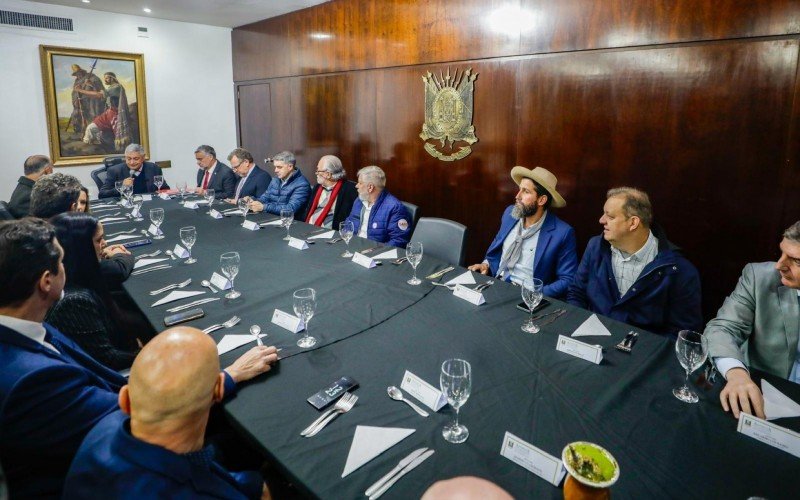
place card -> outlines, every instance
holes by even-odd
[[[156,236],[163,235],[163,233],[155,224],[151,224],[147,231],[150,235]]]
[[[306,241],[304,240],[293,237],[290,237],[288,244],[289,247],[295,248],[299,250],[304,250],[309,248],[309,247]]]
[[[485,303],[485,299],[482,292],[474,290],[458,283],[453,291],[453,295],[457,297],[467,301],[475,305],[481,305]]]
[[[602,347],[598,345],[591,345],[563,335],[559,335],[556,350],[560,351],[596,364],[600,364],[603,356],[602,351]]]
[[[184,208],[191,209],[198,209],[199,207],[198,202],[194,201],[186,201],[184,204]]]
[[[214,272],[211,277],[210,282],[215,288],[222,290],[229,290],[232,286],[231,281],[216,272]]]
[[[294,333],[298,333],[304,329],[304,325],[301,319],[295,316],[277,309],[275,309],[271,322],[281,327]]]
[[[406,370],[401,384],[401,388],[434,411],[440,410],[447,402],[446,398],[439,389],[431,385],[411,372]]]
[[[254,221],[249,220],[245,220],[242,226],[246,229],[253,231],[259,230],[260,228],[259,224]]]
[[[737,431],[745,435],[800,458],[800,433],[781,427],[775,424],[748,414],[741,411],[737,427]]]
[[[173,253],[179,258],[188,258],[190,255],[189,251],[180,245],[176,244],[173,250]]]
[[[215,209],[211,209],[208,215],[209,215],[213,218],[217,219],[221,219],[225,217],[220,213],[220,212]]]
[[[502,444],[500,455],[506,458],[526,469],[557,487],[560,484],[566,474],[566,470],[561,460],[549,454],[514,435],[506,431]]]
[[[366,268],[372,268],[376,266],[376,262],[371,258],[359,252],[356,252],[353,257],[352,261]]]
[[[145,201],[152,201],[152,194],[142,194],[142,200]]]

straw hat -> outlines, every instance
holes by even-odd
[[[557,180],[556,176],[546,169],[538,166],[531,170],[521,166],[515,166],[511,172],[511,177],[518,186],[523,178],[527,178],[536,182],[545,188],[552,199],[552,206],[557,208],[566,206],[566,200],[556,191]]]

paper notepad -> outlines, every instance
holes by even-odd
[[[231,334],[232,335],[225,335],[221,340],[217,346],[218,354],[222,355],[235,349],[251,342],[255,342],[255,335],[243,335],[239,334],[235,335]],[[267,334],[260,334],[258,338],[264,338]]]
[[[398,257],[398,252],[396,248],[382,253],[373,257],[374,260],[385,259],[397,259]]]
[[[144,258],[137,261],[134,266],[134,269],[139,269],[146,266],[168,260],[167,258]]]
[[[572,337],[589,336],[610,336],[612,335],[595,314],[593,314],[571,334]]]
[[[764,398],[764,409],[767,420],[772,420],[780,418],[787,418],[800,416],[800,405],[779,391],[766,380],[762,379],[761,384],[762,393]]]
[[[467,271],[462,274],[452,279],[445,284],[448,285],[454,285],[459,284],[466,285],[470,285],[477,284],[471,271]]]
[[[343,478],[359,468],[415,432],[415,429],[394,428],[366,426],[359,425],[356,428],[343,472],[341,476]]]
[[[151,307],[155,307],[161,305],[178,300],[206,293],[205,291],[172,291],[166,296],[151,305]]]

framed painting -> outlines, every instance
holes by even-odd
[[[123,153],[126,146],[132,143],[141,144],[145,150],[145,157],[149,158],[149,148],[145,86],[144,54],[135,54],[59,47],[40,45],[40,53],[51,158],[55,166],[66,166],[102,163],[104,157]]]

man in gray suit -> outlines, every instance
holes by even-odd
[[[746,265],[735,289],[719,310],[716,318],[709,322],[704,333],[708,340],[709,355],[714,361],[720,373],[725,376],[727,383],[720,396],[721,404],[726,411],[731,410],[737,419],[741,411],[764,418],[764,408],[763,397],[759,388],[752,380],[746,365],[753,367],[800,384],[800,220],[787,229],[780,244],[781,256],[777,262],[751,263]],[[742,351],[746,344],[746,354]]]

